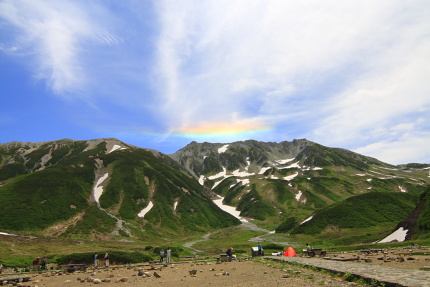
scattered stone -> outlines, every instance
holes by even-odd
[[[368,258],[367,258],[363,260],[367,263],[372,263],[372,259]]]
[[[71,283],[73,281],[69,280],[67,280],[63,283]]]
[[[282,278],[288,278],[291,276],[288,274],[283,274]]]
[[[161,278],[161,275],[159,273],[155,272],[154,273],[154,277],[159,278]]]
[[[120,279],[120,282],[127,282],[128,280],[128,278],[126,277],[124,277]]]
[[[143,276],[144,274],[144,273],[141,269],[138,273],[138,276]]]
[[[397,260],[399,262],[405,262],[404,258],[402,257],[398,257]]]
[[[97,278],[96,277],[93,281],[94,284],[101,284],[102,282],[102,280]]]
[[[189,271],[189,274],[192,275],[196,275],[197,271],[197,270],[194,269],[194,270]]]

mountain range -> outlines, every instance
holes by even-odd
[[[47,235],[75,238],[118,239],[145,239],[157,237],[175,237],[235,226],[246,220],[279,233],[347,236],[351,230],[366,232],[372,227],[375,232],[366,239],[373,241],[401,228],[407,231],[407,239],[427,238],[430,230],[429,183],[429,164],[409,164],[394,166],[345,149],[326,147],[305,139],[275,143],[250,140],[231,143],[191,143],[174,153],[169,155],[153,150],[137,147],[112,138],[79,141],[66,139],[41,143],[15,142],[0,144],[0,231],[43,233]],[[238,210],[241,216],[233,216],[215,205],[215,199]],[[352,243],[355,236],[349,236]]]

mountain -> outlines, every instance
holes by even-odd
[[[193,142],[170,156],[187,169],[203,185],[221,196],[225,204],[235,206],[242,216],[258,220],[261,225],[275,229],[279,232],[291,232],[298,234],[330,233],[335,230],[340,235],[339,229],[362,228],[367,225],[379,227],[378,236],[383,236],[412,211],[418,202],[418,197],[429,183],[427,165],[412,164],[395,166],[343,149],[326,147],[304,139],[277,143],[261,142],[251,140],[227,144],[213,143],[199,143]],[[342,213],[343,222],[335,217]],[[385,212],[380,206],[386,207]]]
[[[173,236],[187,232],[200,232],[239,224],[238,220],[215,205],[206,190],[190,175],[169,157],[156,151],[135,147],[114,139],[101,139],[85,141],[63,140],[38,143],[27,143],[13,142],[0,145],[0,229],[5,230],[42,232],[49,235],[60,235],[74,237],[90,237],[103,239],[117,236],[121,237],[142,238],[158,236]]]
[[[429,183],[428,165],[412,164],[395,166],[343,149],[326,147],[305,139],[275,143],[250,140],[231,143],[202,143],[192,142],[175,153],[168,155],[152,150],[136,147],[112,138],[77,141],[67,139],[38,143],[15,142],[0,144],[0,230],[43,232],[49,235],[76,238],[135,238],[143,240],[149,238],[176,238],[183,235],[214,230],[241,224],[238,219],[223,211],[212,200],[221,197],[223,203],[235,207],[246,218],[259,226],[285,233],[324,236],[329,239],[349,237],[350,241],[380,239],[390,232],[420,204],[428,206],[424,192]],[[425,232],[427,222],[419,219],[422,237]],[[368,227],[374,231],[370,237]]]

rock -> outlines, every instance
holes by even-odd
[[[372,263],[372,259],[367,258],[363,260],[366,262],[367,263]]]
[[[138,274],[138,276],[143,276],[144,274],[144,272],[143,271],[139,271]]]
[[[189,274],[192,275],[196,275],[197,271],[197,270],[194,269],[194,270],[189,271]]]
[[[406,260],[402,257],[398,257],[397,260],[399,262],[403,262]]]
[[[118,280],[121,282],[127,282],[128,280],[128,278],[126,277],[124,277]]]
[[[282,278],[288,278],[291,276],[288,274],[284,274],[283,273]]]
[[[94,284],[101,284],[102,282],[102,280],[97,278],[96,277],[93,281]]]
[[[85,280],[88,282],[93,282],[94,279],[91,277],[89,277]]]
[[[67,280],[63,283],[71,283],[73,281],[69,280]]]
[[[161,275],[159,273],[155,272],[154,273],[154,277],[159,278],[161,278]]]

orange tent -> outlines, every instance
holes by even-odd
[[[283,255],[284,256],[290,257],[295,256],[297,255],[295,251],[292,247],[288,247]]]

